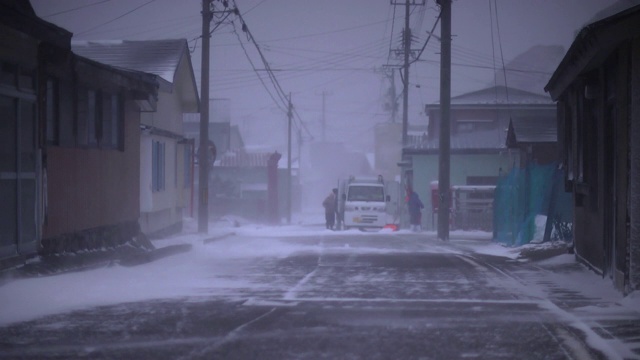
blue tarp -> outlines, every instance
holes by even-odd
[[[556,164],[542,165],[531,164],[525,168],[517,168],[499,179],[494,196],[494,240],[510,246],[519,246],[529,243],[540,230],[540,224],[536,224],[536,218],[546,219],[549,224],[542,224],[550,227],[551,232],[547,234],[546,240],[555,239],[570,240],[572,225],[572,194],[564,191],[564,183],[563,174]]]

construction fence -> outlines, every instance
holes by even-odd
[[[572,240],[573,221],[572,194],[564,190],[564,179],[563,172],[557,164],[542,165],[532,164],[524,168],[515,168],[509,173],[499,179],[495,190],[493,212],[493,234],[494,240],[509,246],[519,246],[532,242],[536,243],[553,240],[564,240],[568,241]]]

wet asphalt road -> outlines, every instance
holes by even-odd
[[[348,359],[604,359],[609,357],[590,346],[585,334],[570,324],[569,313],[572,307],[583,306],[593,300],[574,294],[562,294],[564,300],[552,302],[536,296],[527,280],[535,277],[536,267],[512,260],[469,252],[462,246],[410,234],[366,237],[346,234],[342,236],[289,238],[285,241],[322,249],[344,249],[340,251],[301,251],[285,257],[258,257],[248,263],[243,272],[227,275],[248,282],[247,288],[233,289],[233,296],[208,296],[205,291],[201,297],[128,303],[51,316],[0,328],[0,359],[10,359]]]

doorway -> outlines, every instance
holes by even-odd
[[[35,96],[19,96],[22,94],[6,94],[3,90],[0,94],[0,200],[0,243],[0,259],[20,255],[28,255],[37,253],[38,230],[37,207],[38,192],[36,125]]]

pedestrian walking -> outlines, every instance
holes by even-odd
[[[410,224],[411,230],[417,232],[421,231],[421,211],[424,207],[424,206],[417,193],[410,187],[407,190],[407,199],[408,209],[410,217]]]
[[[335,218],[337,189],[333,189],[329,195],[325,198],[322,204],[325,210],[325,218],[326,228],[333,230],[335,222]]]

